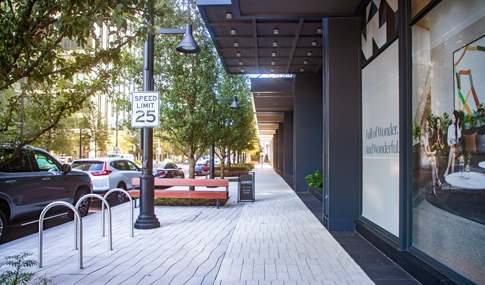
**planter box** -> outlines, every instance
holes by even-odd
[[[310,193],[321,202],[323,203],[323,194],[318,191],[318,190],[322,190],[322,188],[316,188],[312,186],[308,186],[308,189],[309,193]]]

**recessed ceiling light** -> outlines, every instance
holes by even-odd
[[[302,68],[301,67],[300,72],[304,72],[304,69]]]
[[[226,19],[232,19],[233,18],[233,14],[229,12],[227,12],[226,15]]]
[[[323,33],[323,29],[322,28],[318,28],[317,31],[318,34],[322,34]]]
[[[317,46],[317,42],[316,41],[312,41],[312,46],[315,46],[313,47]]]
[[[241,61],[239,61],[239,65],[243,65],[243,62]]]
[[[275,65],[275,61],[271,61],[271,65],[275,66],[273,65]]]
[[[274,35],[278,35],[279,34],[279,30],[280,29],[276,28],[274,30]]]
[[[239,46],[238,42],[234,42],[234,47],[239,47]]]
[[[277,105],[277,102],[275,102],[275,105]]]
[[[311,57],[312,56],[312,52],[311,51],[307,53],[307,56]]]
[[[231,35],[236,35],[236,30],[235,29],[231,29],[231,32],[230,30]]]
[[[277,41],[273,41],[273,47],[277,47],[278,45]]]
[[[237,57],[241,57],[241,53],[239,52],[237,52],[236,55]]]
[[[273,74],[274,72],[274,68],[271,68],[270,70]]]
[[[244,72],[245,71],[244,68],[241,68],[241,72]]]
[[[308,61],[306,60],[302,63],[305,65],[309,64],[308,63]]]
[[[276,57],[276,52],[272,52],[271,56],[272,54],[272,57]]]

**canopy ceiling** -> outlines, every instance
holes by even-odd
[[[197,4],[225,68],[229,74],[284,74],[313,73],[320,72],[322,65],[323,29],[322,18],[340,16],[354,16],[363,8],[363,2],[369,1],[355,0],[243,0],[198,0]]]
[[[325,27],[322,23],[322,18],[329,17],[346,17],[359,15],[370,0],[217,0],[198,0],[197,5],[225,68],[228,74],[290,74],[313,73],[321,72],[323,63],[323,51]],[[284,112],[289,112],[293,110],[293,78],[277,78],[275,79],[252,79],[251,95],[260,138],[264,140],[270,140],[278,128],[279,124],[284,122]]]

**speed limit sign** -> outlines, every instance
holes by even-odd
[[[158,91],[145,91],[141,92],[132,92],[132,127],[143,128],[147,127],[149,128],[158,127],[159,125],[160,94]]]

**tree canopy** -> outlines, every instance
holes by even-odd
[[[161,97],[160,120],[160,128],[154,132],[156,136],[170,143],[184,155],[188,157],[190,168],[190,178],[194,177],[194,168],[195,162],[210,145],[212,136],[210,132],[214,123],[211,114],[211,103],[214,97],[220,71],[220,66],[211,39],[205,31],[203,22],[193,1],[186,2],[182,5],[176,1],[172,3],[171,12],[164,17],[155,19],[156,28],[169,29],[185,28],[188,23],[193,25],[193,36],[203,51],[197,54],[181,54],[175,49],[181,40],[183,35],[172,35],[164,34],[155,36],[154,67],[154,91],[160,91]],[[142,78],[142,60],[131,60],[136,66],[130,69],[140,86]]]
[[[0,145],[15,148],[12,155],[1,157],[0,166],[14,159],[22,147],[35,141],[41,136],[56,127],[63,118],[67,118],[84,106],[85,100],[98,92],[104,92],[106,80],[120,73],[116,68],[121,63],[120,56],[122,48],[129,45],[138,37],[145,36],[147,29],[143,23],[147,13],[144,9],[147,0],[117,0],[109,1],[87,0],[82,1],[72,0],[10,0],[0,3],[0,111]],[[102,38],[96,32],[96,28],[104,30],[111,40],[108,46],[102,46]]]

